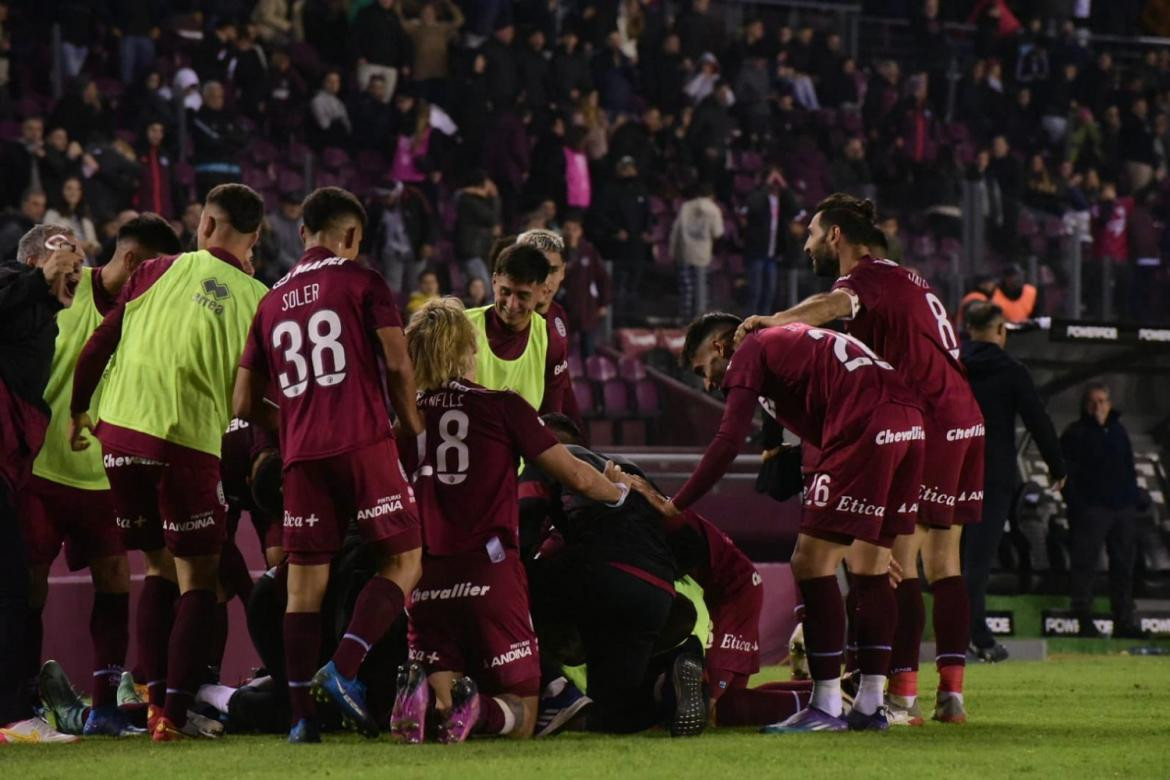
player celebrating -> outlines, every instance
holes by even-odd
[[[244,185],[228,184],[215,187],[206,198],[197,234],[198,250],[143,262],[125,286],[116,304],[82,350],[74,375],[70,440],[80,441],[81,430],[94,428],[87,410],[108,362],[118,352],[105,380],[97,436],[101,442],[118,525],[137,534],[153,570],[164,570],[172,553],[181,596],[175,608],[173,629],[160,620],[145,628],[158,639],[153,656],[141,660],[152,686],[152,705],[159,703],[159,674],[166,674],[164,713],[155,710],[150,722],[153,740],[170,741],[201,733],[188,720],[187,709],[207,662],[206,628],[213,620],[220,549],[225,536],[224,508],[219,471],[220,441],[229,421],[232,379],[256,307],[267,288],[251,277],[248,258],[259,233],[264,211],[261,196]],[[164,655],[160,637],[169,633],[169,645]]]
[[[378,726],[367,710],[364,684],[356,677],[368,651],[388,631],[420,575],[421,537],[413,495],[400,466],[383,381],[402,431],[410,436],[421,431],[413,373],[393,293],[377,273],[356,263],[367,214],[354,195],[333,186],[311,192],[303,204],[305,255],[260,303],[236,382],[234,406],[237,416],[278,429],[284,470],[284,547],[289,556],[288,599],[283,632],[292,717],[289,742],[320,742],[313,700],[332,701],[346,720],[367,736],[377,736]],[[330,564],[353,517],[364,540],[379,557],[378,573],[360,592],[348,628],[331,660],[314,674],[322,632],[320,605],[329,580]],[[279,400],[279,414],[263,399],[271,383]]]
[[[526,458],[581,495],[619,507],[627,496],[628,486],[613,483],[589,465],[573,457],[541,423],[534,409],[516,393],[487,390],[474,382],[477,334],[458,299],[446,298],[430,302],[414,315],[407,330],[408,348],[417,373],[425,430],[417,440],[417,452],[406,449],[406,460],[414,475],[428,551],[422,578],[414,592],[410,614],[410,658],[427,664],[440,719],[440,741],[460,742],[473,731],[524,737],[532,735],[540,686],[540,664],[529,609],[527,579],[519,556],[518,461]],[[414,668],[405,689],[400,691],[392,722],[401,736],[412,742],[422,741],[427,701],[426,680]]]
[[[485,387],[497,390],[513,390],[540,411],[562,411],[566,392],[571,392],[567,360],[567,343],[563,338],[551,338],[545,318],[535,314],[537,306],[543,302],[550,265],[544,254],[533,246],[515,244],[504,249],[496,260],[492,278],[494,304],[469,310],[465,313],[475,327],[477,336],[476,379]]]
[[[884,246],[884,238],[874,225],[873,203],[837,193],[819,204],[810,225],[805,249],[818,276],[838,278],[830,292],[813,296],[789,310],[767,317],[749,317],[736,337],[757,329],[798,322],[816,326],[838,319],[845,320],[848,331],[895,366],[906,385],[915,389],[922,398],[927,437],[927,452],[916,533],[899,539],[893,553],[905,576],[897,590],[899,622],[891,665],[891,712],[894,722],[922,724],[917,703],[917,667],[924,617],[917,562],[920,550],[934,597],[934,622],[940,683],[934,719],[959,724],[967,719],[961,693],[969,633],[969,605],[960,567],[961,525],[979,521],[982,513],[984,421],[959,363],[959,345],[946,309],[924,279],[888,260],[876,258],[870,250]]]
[[[119,228],[113,259],[102,268],[82,268],[72,306],[57,315],[58,331],[50,378],[43,397],[53,412],[45,443],[33,465],[33,475],[21,496],[21,519],[29,560],[31,589],[27,673],[36,678],[42,643],[41,613],[47,596],[49,567],[68,538],[67,554],[71,571],[89,566],[95,590],[89,627],[93,644],[92,708],[84,724],[84,735],[139,733],[116,707],[116,694],[129,641],[129,604],[130,572],[99,448],[84,439],[71,445],[68,436],[74,367],[84,344],[110,310],[130,275],[145,259],[181,251],[179,240],[167,222],[155,214],[142,214]],[[96,419],[100,385],[88,413]]]
[[[791,565],[805,604],[804,630],[814,687],[810,707],[764,730],[768,732],[887,729],[882,699],[894,626],[891,620],[895,598],[887,576],[894,537],[913,531],[914,499],[920,485],[923,430],[917,399],[904,387],[890,367],[856,339],[842,334],[795,324],[749,336],[736,348],[731,341],[741,319],[717,312],[700,317],[688,328],[681,362],[702,378],[708,390],[721,386],[728,398],[720,428],[692,477],[662,509],[669,518],[685,511],[712,487],[735,458],[750,429],[757,399],[763,399],[768,413],[819,452],[806,484],[801,527]],[[863,685],[846,722],[842,718],[840,674],[846,618],[835,572],[847,554],[859,591],[857,615]],[[635,482],[652,500],[655,491]]]

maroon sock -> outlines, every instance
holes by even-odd
[[[478,694],[480,709],[479,718],[475,727],[475,732],[486,734],[500,734],[505,726],[505,716],[499,705],[492,697],[481,693]]]
[[[727,691],[719,700],[716,706],[716,725],[725,727],[742,726],[760,726],[774,723],[784,720],[807,706],[811,696],[811,690],[803,692],[757,688],[753,689],[735,689]]]
[[[339,673],[348,678],[355,678],[367,653],[384,635],[403,610],[405,597],[398,585],[384,577],[374,576],[363,588],[357,598],[351,620],[332,658]]]
[[[953,576],[938,580],[931,584],[931,590],[934,598],[933,605],[933,622],[936,640],[936,665],[939,670],[949,666],[965,666],[967,649],[970,636],[970,609],[966,585],[962,576]],[[958,684],[961,693],[961,675]]]
[[[149,691],[149,703],[160,707],[165,703],[168,646],[175,615],[175,603],[179,596],[178,585],[160,576],[148,576],[144,579],[136,617],[136,656]]]
[[[115,706],[117,702],[117,691],[129,642],[129,593],[95,593],[89,625],[93,649],[94,667],[91,695],[93,707]]]
[[[892,647],[897,621],[897,598],[886,574],[876,575],[857,575],[853,579],[856,596],[856,610],[850,617],[856,625],[858,669],[865,675],[888,675]]]
[[[813,689],[813,683],[812,679],[802,680],[774,681],[756,686],[756,690],[790,691],[811,693]]]
[[[37,607],[30,606],[26,609],[25,616],[24,653],[22,679],[35,699],[37,689],[43,642],[43,606]]]
[[[168,653],[165,714],[177,726],[185,725],[187,718],[187,711],[206,669],[210,640],[208,628],[213,623],[216,600],[215,592],[207,590],[191,590],[180,596],[175,609],[175,618],[168,646]]]
[[[845,606],[847,621],[847,628],[844,661],[844,670],[851,673],[858,668],[858,640],[857,617],[858,596],[857,591],[857,578],[851,573],[846,575],[849,585],[849,590],[845,597]]]
[[[310,683],[319,666],[322,620],[319,612],[285,613],[283,625],[284,650],[292,718],[292,724],[315,716],[315,708],[310,692]]]
[[[225,652],[229,625],[228,606],[226,602],[217,602],[214,608],[213,619],[210,629],[208,667],[210,676],[218,682],[223,658]]]
[[[845,610],[836,577],[831,575],[803,580],[798,583],[805,604],[804,635],[810,673],[813,680],[828,680],[840,677],[845,630]]]
[[[220,562],[220,579],[228,592],[240,598],[243,603],[247,604],[251,594],[253,583],[247,564],[238,547],[234,543],[229,541],[222,547]]]
[[[891,676],[906,672],[918,672],[920,647],[925,621],[921,582],[918,578],[908,578],[901,581],[895,593],[897,608],[897,624],[894,635],[889,672]]]

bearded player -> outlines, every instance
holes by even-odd
[[[890,701],[892,722],[919,725],[923,722],[917,703],[917,672],[920,641],[925,620],[917,564],[919,553],[934,597],[933,615],[940,680],[933,719],[951,723],[964,723],[963,678],[969,635],[969,603],[961,572],[960,547],[962,525],[981,520],[984,435],[983,418],[959,361],[959,344],[945,307],[924,279],[893,262],[873,255],[884,245],[884,238],[874,225],[873,203],[837,193],[820,203],[810,224],[805,249],[818,276],[838,278],[830,292],[813,296],[789,310],[771,316],[748,318],[736,336],[763,328],[798,322],[816,326],[838,319],[845,321],[848,331],[893,365],[905,383],[921,396],[928,439],[917,527],[913,534],[899,539],[893,554],[905,575],[897,590],[899,625],[895,638],[891,666]]]
[[[150,580],[167,581],[159,575],[173,565],[181,594],[175,604],[173,590],[146,587],[139,603],[140,630],[151,638],[141,663],[147,675],[153,709],[149,722],[153,740],[161,743],[209,733],[189,722],[188,708],[207,663],[206,629],[214,619],[220,553],[226,534],[225,509],[219,472],[222,437],[230,419],[232,380],[254,311],[267,288],[251,276],[250,252],[258,238],[265,207],[259,194],[242,184],[224,184],[209,191],[197,230],[197,251],[145,261],[128,281],[116,304],[85,345],[76,366],[71,407],[71,440],[94,425],[87,411],[99,382],[104,382],[97,436],[101,443],[119,525],[147,555]]]
[[[365,685],[356,677],[368,651],[384,636],[401,611],[420,574],[421,536],[413,494],[400,467],[386,391],[402,432],[411,436],[421,431],[413,373],[393,294],[380,275],[356,262],[366,220],[365,210],[352,194],[333,186],[311,192],[304,202],[302,236],[307,248],[302,258],[260,304],[237,377],[234,404],[237,416],[278,430],[283,464],[284,547],[289,556],[288,601],[283,630],[292,720],[289,742],[320,742],[314,700],[333,703],[346,721],[370,738],[380,731],[366,704]],[[329,663],[316,671],[322,636],[321,604],[329,579],[330,565],[353,518],[363,539],[379,559],[377,573],[359,593],[349,625]],[[279,411],[264,399],[272,384]]]
[[[53,411],[47,438],[33,465],[33,474],[21,495],[21,518],[28,555],[32,590],[28,626],[33,634],[26,638],[31,674],[35,678],[42,645],[41,615],[48,592],[49,568],[64,544],[71,571],[88,566],[95,589],[89,625],[93,648],[92,705],[84,724],[84,735],[118,735],[137,732],[116,705],[116,694],[129,641],[129,605],[130,573],[120,529],[116,523],[109,483],[103,468],[101,448],[84,439],[71,443],[68,436],[74,367],[82,347],[110,310],[127,280],[145,259],[181,251],[180,241],[166,221],[154,214],[142,214],[119,228],[113,259],[103,267],[82,269],[72,306],[57,315],[58,332],[49,383],[45,391],[45,401]],[[98,418],[100,385],[89,410],[91,417]],[[54,233],[66,233],[65,229],[45,228]]]
[[[409,742],[423,740],[429,685],[434,691],[440,742],[461,742],[474,731],[518,737],[532,736],[540,686],[540,662],[529,610],[527,578],[519,554],[519,515],[517,467],[523,457],[581,495],[619,507],[628,493],[627,486],[612,483],[590,465],[573,457],[542,424],[533,408],[514,392],[488,390],[474,382],[476,334],[458,299],[446,298],[430,302],[412,317],[406,334],[421,394],[419,402],[426,424],[413,449],[405,448],[404,459],[414,476],[428,553],[410,611],[410,655],[414,663],[392,716],[392,729]],[[420,664],[426,664],[427,678],[422,677]]]
[[[706,389],[723,388],[727,400],[720,428],[694,473],[671,501],[658,504],[668,520],[686,511],[716,483],[736,457],[751,427],[757,400],[780,423],[818,451],[807,478],[801,526],[791,566],[805,604],[804,631],[814,685],[810,706],[784,721],[764,728],[769,733],[887,729],[883,697],[893,631],[894,593],[889,581],[890,550],[897,536],[913,531],[914,501],[921,479],[922,421],[917,398],[900,382],[892,368],[856,339],[840,333],[794,324],[748,336],[737,349],[731,340],[742,320],[732,315],[716,313],[702,316],[688,327],[681,363],[703,379]],[[847,720],[843,719],[840,674],[846,618],[835,571],[847,556],[860,592],[856,616],[863,684]],[[634,482],[641,493],[648,486]]]

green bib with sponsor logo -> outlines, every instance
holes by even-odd
[[[69,445],[68,436],[74,369],[82,348],[103,319],[94,302],[92,268],[83,268],[72,305],[57,314],[58,331],[49,379],[43,396],[51,411],[51,417],[44,444],[33,465],[33,472],[37,477],[84,490],[108,490],[109,486],[103,466],[101,447],[94,440],[86,450],[74,452]],[[89,411],[91,418],[97,421],[99,401],[104,384],[104,379],[93,395]]]
[[[541,315],[533,313],[530,322],[528,341],[524,352],[514,360],[500,359],[491,349],[487,333],[486,314],[493,307],[485,306],[466,311],[467,315],[475,327],[477,337],[476,382],[491,390],[509,390],[523,397],[536,410],[540,409],[544,394],[548,342],[547,323]]]
[[[121,340],[108,370],[101,411],[103,421],[219,457],[223,434],[231,418],[231,396],[237,369],[257,306],[267,290],[263,284],[204,250],[182,254],[145,293],[126,304]]]

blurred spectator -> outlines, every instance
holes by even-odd
[[[237,32],[235,24],[229,18],[219,18],[212,29],[204,33],[203,38],[193,57],[192,66],[200,81],[205,82],[215,81],[222,83],[228,81],[228,66],[232,55]]]
[[[100,9],[88,0],[64,0],[57,6],[56,17],[61,23],[62,53],[65,78],[71,79],[78,76],[86,62],[90,47],[96,38],[96,17]]]
[[[956,324],[961,328],[965,327],[967,312],[977,304],[990,302],[996,291],[997,280],[994,274],[978,274],[973,278],[970,286],[964,294],[960,302],[956,315]]]
[[[1020,163],[1013,154],[1006,137],[999,135],[992,140],[990,160],[987,164],[987,174],[996,184],[1000,200],[1000,222],[992,233],[993,244],[997,250],[1009,257],[1013,257],[1017,249],[1020,202],[1024,185],[1024,173]]]
[[[85,195],[92,212],[92,217],[99,226],[108,221],[130,204],[138,188],[141,171],[135,150],[125,141],[120,138],[89,145],[87,154],[83,156],[82,172],[90,177],[85,181]]]
[[[1094,120],[1091,112],[1086,108],[1080,108],[1074,114],[1066,138],[1065,159],[1074,165],[1095,165],[1100,164],[1102,157],[1100,128]]]
[[[710,0],[692,0],[690,12],[679,15],[676,25],[678,32],[683,56],[695,60],[705,52],[717,52],[723,50],[726,32],[723,17],[717,14],[710,13]]]
[[[573,122],[581,127],[584,133],[583,142],[583,148],[591,165],[605,157],[608,151],[610,128],[606,113],[601,109],[599,94],[596,90],[590,90],[577,104],[573,117]]]
[[[636,74],[631,60],[622,52],[619,33],[613,32],[607,36],[604,48],[595,55],[591,64],[594,84],[603,96],[602,104],[607,111],[616,114],[622,114],[634,110]]]
[[[425,305],[427,301],[439,298],[442,294],[438,275],[436,271],[428,268],[417,275],[417,289],[410,294],[406,307],[407,318],[411,316]]]
[[[0,168],[4,175],[0,176],[0,205],[7,207],[16,207],[20,202],[24,192],[30,189],[43,189],[46,185],[42,178],[43,162],[46,155],[43,118],[39,116],[28,116],[22,120],[20,134],[16,140],[5,142],[0,150]]]
[[[1016,324],[1030,320],[1034,314],[1037,298],[1037,288],[1025,281],[1024,271],[1020,266],[1013,264],[1006,268],[998,285],[991,296],[991,302],[999,307],[1003,318],[1007,323]]]
[[[609,153],[611,161],[629,157],[633,160],[636,169],[646,182],[652,180],[660,173],[662,152],[657,141],[659,135],[663,130],[662,114],[659,108],[650,105],[643,112],[640,119],[628,119],[618,125],[609,142]]]
[[[862,139],[857,137],[851,137],[845,141],[841,157],[835,158],[830,164],[829,175],[834,191],[845,192],[863,198],[871,197],[873,182]]]
[[[5,209],[0,215],[0,262],[15,260],[17,246],[21,237],[34,226],[41,223],[45,216],[47,204],[45,193],[39,190],[29,189],[22,196],[19,209]]]
[[[50,193],[60,192],[61,185],[67,177],[83,175],[83,166],[92,171],[96,168],[96,164],[92,159],[86,160],[84,151],[80,143],[70,140],[65,129],[61,127],[53,127],[47,132],[44,148],[44,153],[39,166],[41,184]]]
[[[1034,153],[1029,160],[1029,167],[1023,197],[1023,203],[1033,209],[1055,215],[1063,213],[1065,205],[1061,197],[1057,181],[1053,176],[1043,155]]]
[[[84,199],[83,187],[80,178],[70,177],[64,181],[61,190],[51,208],[45,213],[44,224],[55,225],[71,230],[80,242],[79,249],[90,259],[95,257],[100,247],[96,230],[90,215],[90,210]]]
[[[349,5],[348,0],[305,0],[301,12],[301,25],[304,31],[305,42],[316,52],[323,62],[336,67],[348,64],[351,58],[350,45],[352,39],[347,11]]]
[[[684,87],[686,83],[686,66],[680,51],[680,39],[676,33],[669,33],[664,38],[660,50],[651,56],[643,56],[641,63],[641,75],[643,90],[649,103],[660,108],[665,115],[678,116],[682,110],[684,98]]]
[[[113,10],[114,34],[120,39],[119,52],[121,80],[126,84],[136,84],[155,64],[155,41],[160,35],[160,24],[159,5],[153,0],[116,0]]]
[[[1093,246],[1096,263],[1087,265],[1085,269],[1085,289],[1099,291],[1100,298],[1094,296],[1089,298],[1090,309],[1100,317],[1110,317],[1114,314],[1109,309],[1118,304],[1121,290],[1118,281],[1129,265],[1129,222],[1133,207],[1133,198],[1119,196],[1116,185],[1111,182],[1104,182],[1101,187],[1100,198],[1092,207],[1093,233]],[[1097,306],[1099,300],[1102,306]]]
[[[409,293],[414,289],[419,274],[432,257],[435,238],[435,220],[425,197],[420,191],[399,181],[395,181],[374,189],[375,200],[368,210],[370,218],[369,231],[372,255],[391,289],[401,293]]]
[[[386,84],[384,77],[379,74],[373,74],[368,81],[366,89],[357,95],[348,112],[352,119],[352,140],[355,148],[381,151],[386,148],[387,139],[394,135],[394,111],[385,101]]]
[[[576,336],[578,348],[582,356],[587,357],[594,352],[598,337],[597,329],[606,316],[611,298],[610,279],[603,262],[595,247],[584,237],[582,214],[574,209],[566,213],[562,222],[562,229],[565,245],[564,259],[566,268],[564,283],[561,288],[563,303],[569,318],[569,331]]]
[[[886,243],[885,258],[899,264],[904,261],[902,245],[899,235],[900,229],[898,218],[892,214],[884,214],[877,226],[885,237]],[[801,241],[796,249],[803,250],[803,241]]]
[[[449,79],[451,73],[449,59],[449,47],[456,37],[466,18],[458,6],[450,0],[428,0],[422,4],[417,18],[404,20],[404,28],[411,41],[414,53],[412,76],[422,96],[428,100],[444,106],[450,106]],[[439,18],[441,14],[446,15],[446,19]]]
[[[1121,279],[1121,318],[1140,323],[1147,323],[1159,311],[1161,290],[1157,280],[1163,267],[1161,242],[1165,226],[1155,217],[1156,193],[1148,191],[1136,196],[1129,219],[1129,261]]]
[[[589,161],[584,151],[586,136],[581,127],[572,127],[566,134],[563,150],[565,185],[562,198],[554,198],[559,207],[562,203],[570,208],[585,210],[589,208],[592,198],[592,185],[590,175]]]
[[[277,50],[272,54],[268,77],[268,86],[265,102],[269,133],[272,138],[282,141],[302,127],[308,98],[308,87],[304,79],[293,65],[289,54],[283,50]],[[355,114],[355,128],[361,126]]]
[[[495,185],[481,169],[468,173],[467,184],[456,195],[456,215],[453,241],[455,258],[460,263],[464,276],[481,278],[490,290],[490,273],[486,263],[493,238],[501,233],[500,222],[500,202]]]
[[[224,88],[219,82],[211,81],[204,85],[202,95],[202,107],[192,114],[190,125],[194,151],[194,162],[198,197],[202,199],[215,185],[239,180],[240,170],[236,155],[247,140],[247,136],[234,115],[225,108]]]
[[[743,220],[742,238],[744,259],[747,263],[750,295],[749,306],[752,313],[770,314],[777,309],[776,302],[777,280],[780,260],[786,254],[787,224],[799,210],[796,199],[789,189],[780,168],[773,166],[768,169],[761,185],[749,195],[742,210]]]
[[[323,77],[320,88],[309,103],[314,126],[308,136],[313,146],[318,150],[329,147],[346,148],[353,128],[347,108],[339,96],[341,89],[341,73],[336,70],[330,70]]]
[[[588,60],[581,47],[580,39],[576,26],[567,22],[562,29],[559,45],[553,55],[552,62],[552,86],[557,104],[574,104],[593,89]]]
[[[706,52],[699,59],[699,69],[686,84],[684,91],[693,103],[697,104],[713,92],[720,78],[720,64],[715,55],[710,52]]]
[[[233,85],[236,104],[241,107],[244,114],[255,119],[262,117],[265,111],[264,101],[268,84],[267,64],[261,49],[257,46],[251,29],[247,26],[241,25],[238,29],[232,50],[228,59],[226,83]]]
[[[300,259],[304,252],[304,242],[300,234],[302,222],[302,199],[300,193],[288,191],[280,194],[277,210],[267,214],[267,222],[271,237],[274,253],[271,271],[275,279],[284,276]]]
[[[258,0],[252,13],[251,19],[261,40],[268,44],[280,46],[289,44],[293,39],[293,21],[291,11],[291,3],[286,0]]]
[[[483,46],[481,50],[486,59],[486,82],[490,103],[496,107],[509,105],[519,97],[520,88],[517,59],[513,45],[515,30],[508,18],[501,17],[492,33],[491,37]]]
[[[376,0],[360,9],[353,19],[353,49],[356,54],[357,69],[356,74],[359,89],[365,89],[369,76],[379,72],[386,80],[388,101],[397,88],[400,72],[409,69],[410,40],[403,27],[395,7],[396,0]]]
[[[1097,562],[1104,545],[1109,559],[1109,593],[1114,622],[1113,637],[1143,637],[1134,617],[1133,573],[1136,551],[1136,511],[1142,499],[1138,486],[1132,445],[1119,413],[1112,407],[1109,387],[1096,383],[1086,386],[1082,398],[1082,415],[1061,434],[1061,448],[1068,467],[1068,482],[1064,489],[1064,497],[1067,504],[1070,536],[1070,605],[1080,622],[1080,637],[1101,637],[1092,620],[1093,581]]]
[[[708,272],[712,262],[714,244],[724,233],[722,213],[713,198],[713,189],[709,181],[700,181],[696,188],[695,195],[682,205],[671,229],[670,242],[671,253],[679,268],[679,298],[680,316],[683,322],[690,322],[697,314],[708,311]]]
[[[104,100],[101,96],[96,83],[87,76],[79,76],[74,80],[68,93],[60,100],[51,116],[50,124],[65,128],[69,138],[85,146],[89,141],[113,137],[113,119]]]
[[[1050,143],[1054,146],[1063,143],[1067,132],[1069,120],[1075,109],[1075,97],[1078,74],[1076,63],[1065,63],[1058,77],[1044,86],[1043,91],[1046,98],[1043,110],[1042,123]]]
[[[1128,117],[1123,124],[1119,140],[1119,158],[1124,164],[1126,179],[1130,192],[1137,192],[1145,188],[1152,180],[1157,160],[1154,148],[1154,137],[1149,124],[1148,104],[1145,98],[1138,96],[1131,101]]]
[[[522,103],[532,112],[537,128],[543,127],[551,110],[555,89],[552,83],[553,74],[549,52],[545,48],[546,43],[544,32],[538,28],[532,28],[528,32],[523,43],[516,53],[517,76]]]
[[[616,176],[593,211],[594,228],[591,232],[613,260],[615,281],[617,286],[617,303],[619,312],[625,306],[634,306],[640,297],[642,278],[648,257],[648,245],[652,239],[650,232],[650,198],[648,190],[639,178],[639,172],[633,157],[623,157],[618,162],[615,170]]]
[[[489,304],[487,293],[487,286],[483,279],[479,277],[471,277],[466,284],[465,294],[462,299],[466,309],[477,308]]]
[[[196,234],[201,218],[203,203],[194,200],[185,206],[181,216],[181,230],[179,231],[180,241],[185,250],[192,251],[196,248]]]

